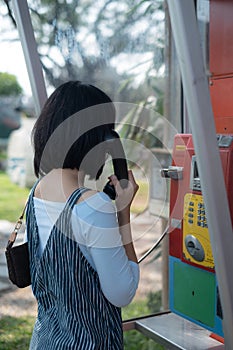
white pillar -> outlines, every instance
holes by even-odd
[[[42,108],[44,104],[47,99],[46,89],[41,64],[38,53],[31,21],[28,5],[26,0],[12,0],[13,9],[22,46],[23,50],[30,81],[33,96],[35,104],[35,108],[37,116],[39,115]]]

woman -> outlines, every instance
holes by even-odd
[[[40,178],[31,191],[27,208],[26,222],[31,268],[32,289],[38,303],[38,315],[31,340],[30,349],[52,350],[67,349],[91,349],[110,350],[123,348],[121,316],[121,307],[130,303],[135,294],[138,285],[139,273],[137,259],[131,237],[130,222],[130,206],[138,187],[130,170],[128,188],[122,189],[115,175],[109,177],[110,184],[115,187],[116,195],[115,205],[105,193],[85,188],[84,183],[86,176],[98,179],[102,172],[106,157],[108,139],[107,135],[114,129],[115,109],[109,97],[96,87],[73,80],[60,86],[48,99],[33,129],[34,154],[34,163],[35,175]]]

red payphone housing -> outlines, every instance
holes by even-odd
[[[179,179],[171,179],[170,211],[169,248],[169,269],[170,289],[169,293],[171,310],[189,319],[222,336],[222,312],[214,266],[214,260],[212,252],[208,226],[208,221],[205,209],[205,205],[202,194],[201,181],[199,175],[197,162],[191,134],[180,134],[175,137],[173,152],[173,167],[183,168],[182,175]],[[231,215],[233,219],[233,135],[218,134],[217,139],[224,174]]]
[[[233,13],[233,1],[229,0],[210,0],[210,12],[209,35],[209,56],[210,78],[209,80],[210,84],[210,90],[213,112],[214,113],[216,129],[218,133],[229,134],[233,134],[233,106],[232,102],[233,88],[233,59],[232,61],[233,53],[233,23],[232,19]]]
[[[175,137],[173,151],[173,167],[183,168],[182,175],[178,178],[171,178],[170,204],[169,253],[169,298],[171,310],[210,330],[223,337],[222,324],[222,313],[215,271],[215,266],[211,246],[207,217],[202,194],[201,180],[199,176],[197,161],[191,134],[180,134]],[[232,221],[233,221],[233,106],[232,102],[233,94],[233,20],[233,1],[227,0],[209,0],[209,40],[207,44],[209,51],[209,82],[211,99],[216,129],[216,136],[222,164]],[[224,231],[221,238],[224,239]]]

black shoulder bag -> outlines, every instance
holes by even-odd
[[[13,284],[20,288],[25,288],[31,284],[30,268],[29,257],[28,246],[28,242],[14,247],[13,246],[17,237],[18,232],[21,227],[23,220],[24,214],[26,209],[26,205],[24,209],[16,224],[14,229],[11,234],[7,244],[5,253],[6,257],[8,272],[9,278]]]

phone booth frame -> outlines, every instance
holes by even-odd
[[[224,332],[226,348],[230,348],[233,341],[233,280],[228,262],[232,255],[233,247],[233,237],[231,220],[220,157],[217,146],[215,126],[211,105],[209,87],[203,67],[203,61],[198,32],[194,2],[190,0],[167,0],[171,20],[171,24],[179,60],[189,120],[192,130],[192,136],[203,188],[203,196],[207,213],[213,247],[213,253],[216,264],[216,271],[224,316]],[[216,346],[221,350],[224,346],[216,340],[209,337],[209,333],[201,328],[194,327],[192,322],[169,312],[158,314],[125,322],[123,326],[125,330],[136,329],[168,346],[172,349],[184,348],[189,349],[197,341],[195,349],[210,349]],[[36,108],[38,115],[47,97],[44,79],[31,23],[27,0],[12,0],[14,11],[27,66]],[[229,119],[225,118],[226,123],[222,123],[220,110],[224,110],[214,101],[220,90],[224,97],[225,93],[221,86],[223,82],[220,78],[230,78],[227,76],[219,77],[218,72],[212,79],[211,96],[213,100],[213,109],[215,114],[221,117],[217,119],[217,125],[224,130],[232,125]],[[219,0],[209,0],[218,7]],[[210,52],[215,52],[216,48],[213,44]],[[224,241],[221,236],[221,231],[225,232]],[[212,163],[207,159],[215,159]],[[213,67],[216,61],[212,61]]]

